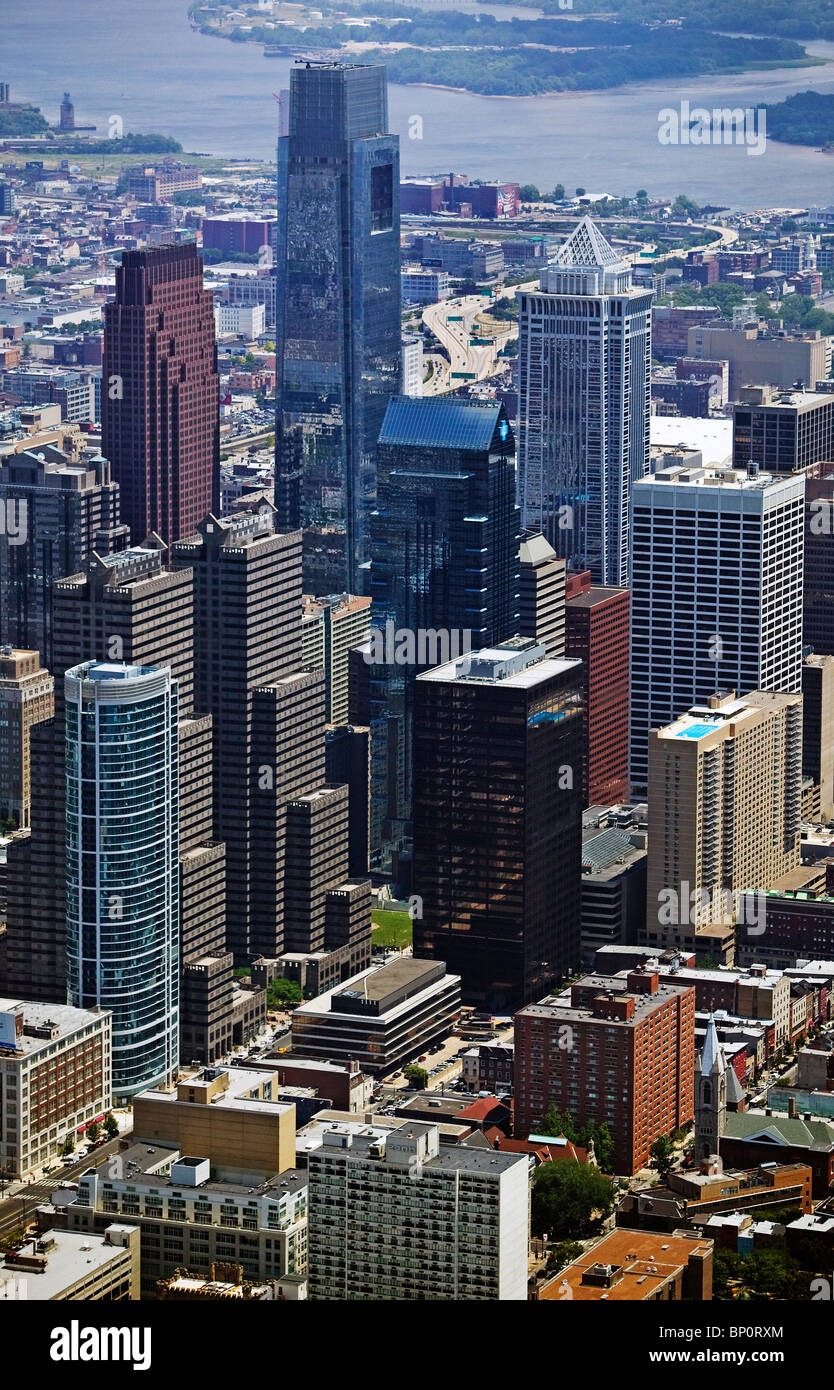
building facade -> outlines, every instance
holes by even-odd
[[[28,828],[30,817],[30,731],[33,726],[51,718],[54,712],[54,683],[48,671],[42,667],[38,652],[0,646],[0,819],[20,829]]]
[[[590,218],[585,217],[542,273],[540,290],[519,293],[519,400],[518,455],[519,497],[524,527],[541,532],[572,569],[590,569],[594,583],[622,586],[629,581],[629,488],[648,471],[651,356],[651,291],[632,286],[629,266],[601,234]]]
[[[179,940],[177,684],[169,670],[91,662],[71,669],[65,677],[67,782],[66,811],[67,961],[68,996],[78,1008],[105,1007],[112,1013],[113,1093],[122,1103],[155,1081],[171,1081],[179,1061]]]
[[[401,350],[399,220],[399,146],[389,129],[385,69],[379,66],[309,61],[291,71],[288,134],[278,141],[278,277],[276,377],[276,502],[281,530],[305,530],[305,589],[314,593],[361,592],[359,571],[366,558],[366,515],[375,497],[375,449],[388,397],[399,388]],[[317,530],[336,528],[325,548]]]
[[[778,477],[740,470],[677,466],[662,467],[633,488],[633,527],[630,766],[633,791],[646,792],[649,731],[671,722],[718,690],[801,691],[804,479],[801,475]]]
[[[582,749],[581,669],[578,661],[546,659],[544,647],[527,638],[518,638],[423,673],[416,680],[414,738],[414,889],[421,899],[422,914],[414,922],[414,956],[440,960],[461,977],[464,1002],[502,1013],[538,997],[579,964]]]
[[[155,532],[168,544],[192,533],[209,510],[219,511],[219,380],[215,339],[213,295],[203,287],[203,263],[193,243],[125,252],[116,274],[116,298],[106,305],[102,374],[102,449],[121,488],[122,517],[136,545]]]

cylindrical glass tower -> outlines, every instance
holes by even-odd
[[[178,1065],[179,991],[178,792],[178,686],[168,669],[89,661],[66,672],[66,861],[68,988],[70,1002],[79,1007],[103,1006],[113,1014],[113,1094],[119,1104],[141,1090],[173,1080]]]

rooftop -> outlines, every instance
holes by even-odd
[[[125,1257],[126,1247],[118,1241],[118,1233],[135,1230],[114,1223],[102,1234],[58,1229],[45,1232],[35,1241],[28,1241],[19,1254],[25,1256],[43,1255],[44,1259],[42,1270],[26,1264],[15,1263],[13,1257],[0,1258],[0,1299],[7,1297],[3,1285],[25,1279],[29,1298],[42,1302],[59,1299],[68,1286]],[[112,1241],[108,1238],[111,1234],[115,1237]]]

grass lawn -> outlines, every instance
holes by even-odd
[[[372,914],[372,940],[374,945],[401,948],[412,943],[412,921],[408,912],[396,911],[374,910]]]

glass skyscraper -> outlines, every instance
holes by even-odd
[[[169,669],[91,661],[72,668],[65,676],[66,726],[66,860],[68,992],[71,1004],[84,1009],[98,1005],[113,1012],[113,1094],[122,1103],[142,1089],[173,1080],[177,1070],[179,1014],[178,759],[178,689]]]
[[[542,534],[572,570],[590,570],[594,583],[617,586],[629,583],[629,494],[631,485],[648,472],[651,356],[651,291],[632,286],[630,267],[618,251],[609,244],[589,217],[584,217],[542,274],[540,288],[519,293],[519,390],[518,439],[519,497],[524,528]]]
[[[391,399],[381,429],[378,448],[378,503],[370,515],[370,579],[367,591],[372,595],[372,641],[366,687],[369,708],[355,712],[372,727],[371,854],[373,867],[388,872],[393,852],[408,846],[411,810],[411,727],[415,674],[469,651],[491,646],[519,632],[519,515],[515,497],[514,439],[503,404],[444,397],[417,399],[398,397]],[[401,634],[413,635],[413,651]]]
[[[306,62],[291,71],[289,133],[278,141],[278,223],[276,241],[276,502],[280,530],[304,529],[304,591],[319,594],[360,591],[359,572],[366,559],[366,519],[376,491],[375,449],[388,398],[399,389],[401,348],[400,299],[399,147],[397,137],[388,133],[386,73],[382,66]]]

